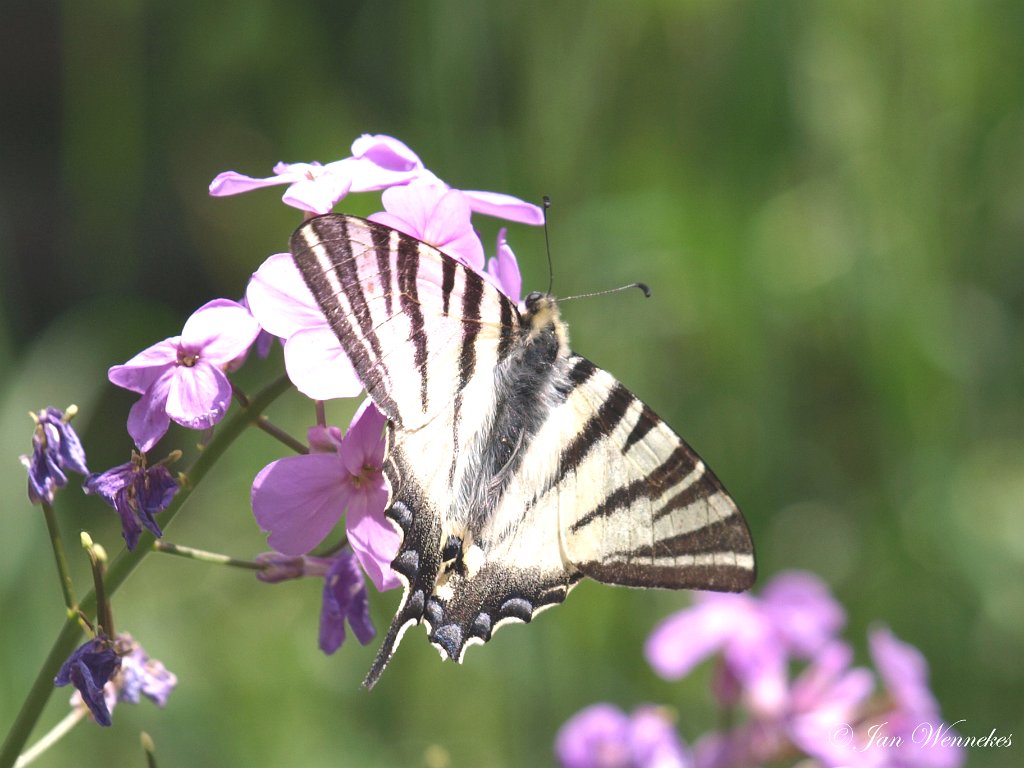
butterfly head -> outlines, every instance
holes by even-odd
[[[534,291],[528,294],[524,300],[525,311],[522,316],[523,325],[528,331],[528,337],[531,342],[543,336],[553,336],[557,341],[560,354],[569,354],[569,349],[567,327],[560,317],[560,312],[556,300],[549,294]]]

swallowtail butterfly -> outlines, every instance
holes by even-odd
[[[435,248],[391,228],[348,215],[329,214],[307,220],[290,239],[293,258],[375,404],[388,419],[388,449],[384,470],[393,490],[387,515],[404,537],[392,566],[405,584],[405,595],[364,684],[375,684],[408,626],[423,621],[442,657],[461,661],[467,645],[487,642],[498,627],[509,621],[529,622],[538,611],[561,602],[582,577],[625,586],[743,591],[755,578],[753,546],[744,517],[704,462],[649,408],[609,374],[572,351],[554,298],[537,292],[526,296],[523,312],[488,281]]]

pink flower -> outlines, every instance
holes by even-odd
[[[348,540],[360,564],[380,591],[398,586],[399,580],[389,566],[399,547],[399,533],[383,515],[390,498],[390,489],[382,470],[385,448],[384,430],[385,418],[367,399],[356,413],[344,438],[336,427],[314,427],[309,430],[310,454],[282,458],[269,464],[255,478],[252,490],[253,512],[261,528],[269,532],[268,543],[276,550],[287,555],[298,556],[310,551],[324,539],[344,514]]]
[[[872,658],[894,706],[892,710],[876,718],[879,723],[886,723],[887,735],[900,737],[904,742],[894,756],[894,764],[906,768],[954,768],[963,764],[966,757],[965,749],[955,743],[943,743],[942,739],[955,739],[959,735],[941,717],[939,705],[928,685],[929,670],[927,661],[918,649],[900,640],[886,627],[878,627],[869,632],[869,647]]]
[[[146,452],[165,434],[171,420],[191,429],[206,429],[217,423],[227,411],[231,397],[231,387],[224,370],[252,344],[259,332],[259,325],[246,308],[234,301],[218,299],[204,305],[187,320],[180,336],[169,338],[146,349],[124,364],[111,367],[108,372],[108,379],[115,385],[144,395],[129,412],[128,429],[140,452]]]
[[[664,710],[649,706],[641,706],[630,716],[611,704],[599,703],[581,710],[562,726],[557,736],[555,750],[562,768],[687,768],[693,764],[687,749],[680,740]]]
[[[210,184],[209,191],[212,196],[228,196],[264,187],[285,184],[289,185],[282,198],[287,205],[317,214],[328,213],[348,193],[379,190],[406,183],[419,177],[436,178],[424,168],[422,162],[406,145],[394,138],[382,135],[373,136],[364,134],[352,144],[352,156],[324,165],[317,163],[279,163],[274,166],[274,176],[266,178],[254,178],[232,171],[221,172]]]
[[[290,379],[303,394],[317,400],[356,396],[363,388],[337,337],[327,322],[289,254],[283,253],[269,257],[251,278],[246,294],[246,300],[259,324],[268,332],[284,340],[285,365]]]
[[[720,650],[729,673],[742,687],[752,709],[760,715],[778,714],[786,703],[787,666],[790,655],[806,659],[829,641],[845,622],[844,612],[821,581],[809,573],[785,572],[775,577],[766,587],[761,598],[745,594],[700,593],[697,604],[663,621],[648,639],[645,650],[649,662],[658,674],[668,679],[683,677],[699,662]]]
[[[386,212],[370,215],[371,220],[398,230],[433,246],[477,272],[481,272],[484,265],[483,247],[470,221],[472,213],[468,200],[462,192],[434,184],[417,183],[388,189],[382,193],[382,201]]]

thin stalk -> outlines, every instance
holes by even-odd
[[[20,757],[15,764],[15,768],[25,768],[55,744],[86,716],[85,705],[75,708]]]
[[[254,425],[266,433],[270,435],[294,451],[299,454],[309,454],[309,448],[294,437],[275,425],[263,416],[255,420]]]
[[[224,555],[190,547],[159,541],[155,541],[153,547],[156,551],[209,563],[242,568],[252,570],[266,570],[266,564],[251,560],[243,560]]]
[[[62,589],[65,604],[69,615],[76,614],[76,603],[73,592],[73,587],[67,560],[60,533],[58,521],[53,507],[43,499],[41,503],[53,551],[55,561]]]
[[[0,749],[0,768],[10,768],[14,765],[54,688],[53,680],[63,663],[75,648],[81,637],[81,629],[76,615],[66,619]],[[187,480],[163,515],[163,526],[165,530],[190,497],[193,491],[228,448],[271,402],[289,388],[287,376],[283,374],[253,397],[248,406],[228,417],[219,425],[213,438],[186,473]],[[132,551],[122,550],[110,565],[105,581],[108,596],[112,596],[137,566],[152,550],[153,536],[148,531],[143,533],[138,546]],[[89,616],[96,608],[96,591],[90,591],[79,604],[80,610]]]

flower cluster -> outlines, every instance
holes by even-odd
[[[659,675],[669,680],[680,679],[707,657],[719,655],[711,688],[734,728],[701,736],[689,752],[660,710],[643,706],[629,717],[610,704],[595,705],[577,714],[563,726],[555,745],[560,762],[568,768],[683,766],[718,768],[761,765],[806,756],[818,766],[860,768],[954,768],[963,763],[964,753],[954,745],[927,742],[920,727],[942,728],[939,706],[928,687],[928,666],[918,650],[898,640],[886,627],[869,632],[869,650],[883,687],[878,692],[870,669],[852,665],[853,650],[837,636],[845,623],[845,612],[819,580],[807,572],[785,572],[772,579],[760,595],[701,593],[696,604],[663,621],[649,637],[645,649],[647,660]]]
[[[320,424],[308,430],[309,453],[275,460],[257,475],[252,488],[252,508],[258,524],[269,533],[268,542],[283,558],[304,556],[324,542],[344,514],[348,548],[324,566],[318,558],[306,557],[302,575],[324,575],[324,607],[321,619],[321,647],[330,654],[343,641],[345,619],[363,643],[372,637],[363,582],[353,564],[358,563],[379,591],[395,588],[400,582],[389,566],[399,547],[398,533],[383,515],[391,492],[383,473],[385,417],[367,400],[358,410],[346,432]],[[256,179],[233,172],[221,173],[211,185],[211,195],[228,195],[276,184],[288,184],[283,202],[310,213],[327,213],[346,193],[380,191],[383,210],[368,218],[433,245],[484,277],[517,302],[522,288],[517,264],[503,228],[490,261],[470,218],[477,212],[527,224],[542,224],[543,212],[536,206],[500,193],[457,190],[444,183],[404,144],[388,136],[363,136],[352,145],[352,156],[330,164],[277,164],[274,178]],[[315,401],[358,395],[364,388],[288,253],[268,258],[253,275],[246,291],[245,302],[261,328],[282,340],[286,372],[298,390]]]
[[[129,412],[126,428],[136,447],[129,462],[89,475],[80,441],[68,422],[72,414],[49,408],[35,415],[32,456],[22,457],[29,474],[29,496],[34,503],[52,503],[56,490],[67,483],[67,470],[87,475],[84,492],[100,497],[119,514],[126,547],[134,550],[144,529],[161,538],[163,532],[155,516],[167,508],[180,486],[165,465],[179,453],[154,463],[146,457],[174,423],[195,430],[210,430],[223,419],[238,393],[228,376],[244,363],[253,345],[263,357],[275,337],[283,342],[285,368],[295,387],[315,401],[359,395],[363,386],[288,254],[276,254],[255,271],[242,300],[215,299],[198,308],[185,323],[180,334],[157,342],[107,373],[111,383],[141,395]],[[399,545],[399,535],[383,516],[391,492],[383,472],[386,419],[368,399],[358,408],[347,431],[325,425],[320,407],[317,425],[308,430],[309,451],[272,462],[257,474],[252,486],[252,511],[274,551],[258,557],[259,578],[267,583],[306,576],[324,579],[319,647],[330,655],[344,643],[347,624],[362,644],[373,638],[364,573],[380,591],[400,584],[390,565]],[[500,193],[455,190],[435,176],[407,146],[390,137],[364,135],[352,145],[352,156],[330,163],[277,164],[272,178],[256,179],[233,172],[221,173],[209,187],[212,195],[228,195],[276,184],[288,184],[283,201],[308,213],[327,213],[345,194],[380,191],[382,210],[370,218],[435,246],[483,276],[518,303],[521,283],[515,258],[502,228],[490,261],[470,219],[476,212],[528,224],[543,223],[539,207]],[[54,679],[57,686],[75,685],[75,706],[87,707],[98,724],[110,725],[110,711],[117,700],[137,702],[142,694],[162,705],[177,680],[125,635],[110,639],[101,632],[74,651]],[[344,516],[345,539],[324,557],[309,554],[326,540]],[[101,581],[103,557],[92,563]]]
[[[255,271],[241,302],[218,298],[200,307],[186,322],[180,334],[157,343],[109,371],[110,382],[142,395],[130,411],[127,427],[137,450],[130,462],[89,478],[86,491],[100,496],[120,514],[125,543],[133,549],[144,527],[158,537],[163,533],[153,516],[167,506],[178,486],[161,464],[147,466],[145,455],[163,437],[172,422],[191,429],[206,430],[217,424],[227,412],[234,392],[228,374],[242,364],[254,343],[264,355],[272,337],[282,340],[286,373],[299,391],[316,401],[357,396],[364,388],[288,254],[272,255]],[[348,193],[380,192],[383,210],[370,218],[438,247],[518,301],[521,285],[517,263],[502,228],[490,260],[470,218],[476,212],[528,224],[543,223],[542,209],[506,194],[452,188],[430,171],[410,148],[392,137],[364,135],[353,143],[351,156],[329,163],[278,163],[272,177],[259,179],[230,171],[219,174],[210,185],[211,196],[230,195],[279,184],[287,184],[283,202],[308,213],[326,214]],[[354,557],[379,590],[399,584],[389,565],[398,547],[398,536],[383,515],[390,492],[382,474],[384,418],[369,402],[360,408],[347,433],[321,424],[309,430],[310,453],[274,461],[258,474],[253,484],[252,505],[257,522],[269,533],[269,544],[286,557],[304,555],[320,544],[344,515],[346,532]]]

